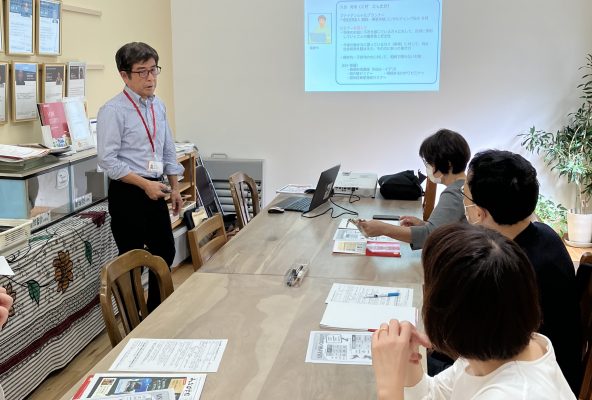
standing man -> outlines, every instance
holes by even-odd
[[[158,64],[159,57],[155,49],[144,43],[131,42],[118,49],[115,58],[118,70],[125,84],[123,91],[103,105],[99,111],[97,120],[98,162],[111,179],[108,194],[111,228],[120,255],[130,250],[147,248],[152,254],[162,257],[170,267],[174,258],[175,250],[169,213],[165,198],[169,192],[174,214],[179,212],[182,202],[178,187],[177,175],[184,173],[183,167],[177,162],[175,148],[164,105],[154,94],[161,68]],[[153,310],[161,303],[156,275],[149,273],[148,312]],[[162,182],[163,174],[167,175],[170,189]]]

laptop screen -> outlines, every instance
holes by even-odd
[[[308,211],[311,211],[324,203],[328,200],[331,195],[333,187],[339,172],[340,164],[322,172],[316,187],[314,195],[311,202],[310,207]]]

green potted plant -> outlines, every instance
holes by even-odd
[[[587,54],[587,64],[580,68],[584,70],[583,81],[578,87],[583,91],[583,102],[576,112],[569,114],[568,124],[554,133],[538,130],[534,126],[526,133],[520,135],[523,139],[522,144],[528,151],[538,154],[542,154],[547,165],[561,176],[567,177],[568,182],[574,184],[576,188],[576,203],[574,208],[567,213],[568,239],[572,242],[583,244],[592,243],[592,216],[591,212],[592,186],[592,54]]]
[[[539,193],[539,196],[535,211],[537,219],[545,223],[554,229],[559,236],[563,236],[567,231],[567,224],[566,217],[567,209],[562,205]]]

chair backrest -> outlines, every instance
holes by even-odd
[[[159,287],[161,301],[167,298],[174,290],[170,273],[167,263],[160,257],[154,256],[145,250],[136,249],[122,254],[104,266],[101,271],[101,278],[100,301],[103,317],[112,346],[114,347],[148,315],[146,300],[141,281],[142,267],[147,267],[156,275]],[[125,334],[122,335],[113,310],[112,296],[114,297],[122,322]]]
[[[584,369],[584,374],[579,397],[580,400],[592,400],[592,359],[591,355],[592,339],[592,252],[586,252],[581,257],[576,277],[580,296],[580,304],[583,342],[582,349],[582,361]]]
[[[194,270],[199,269],[205,262],[211,258],[213,254],[227,242],[227,235],[225,230],[223,218],[220,214],[215,214],[214,216],[203,221],[196,227],[188,231],[188,237]]]
[[[259,199],[256,182],[246,174],[242,172],[236,172],[229,177],[230,188],[237,216],[237,220],[240,230],[253,218],[259,213],[260,209]],[[249,208],[250,203],[252,207],[252,217]]]
[[[437,184],[432,182],[431,180],[427,179],[426,182],[426,186],[423,203],[423,220],[426,221],[428,220],[434,208],[435,203],[435,199],[437,188]]]

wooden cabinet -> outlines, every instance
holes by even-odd
[[[194,152],[179,155],[177,159],[184,168],[183,177],[179,176],[179,191],[184,201],[183,207],[188,207],[192,202],[195,206],[196,200],[195,169],[196,163],[196,158],[197,154]],[[183,211],[181,211],[177,217],[172,218],[172,228],[174,229],[183,224]],[[167,196],[167,202],[170,200]]]

